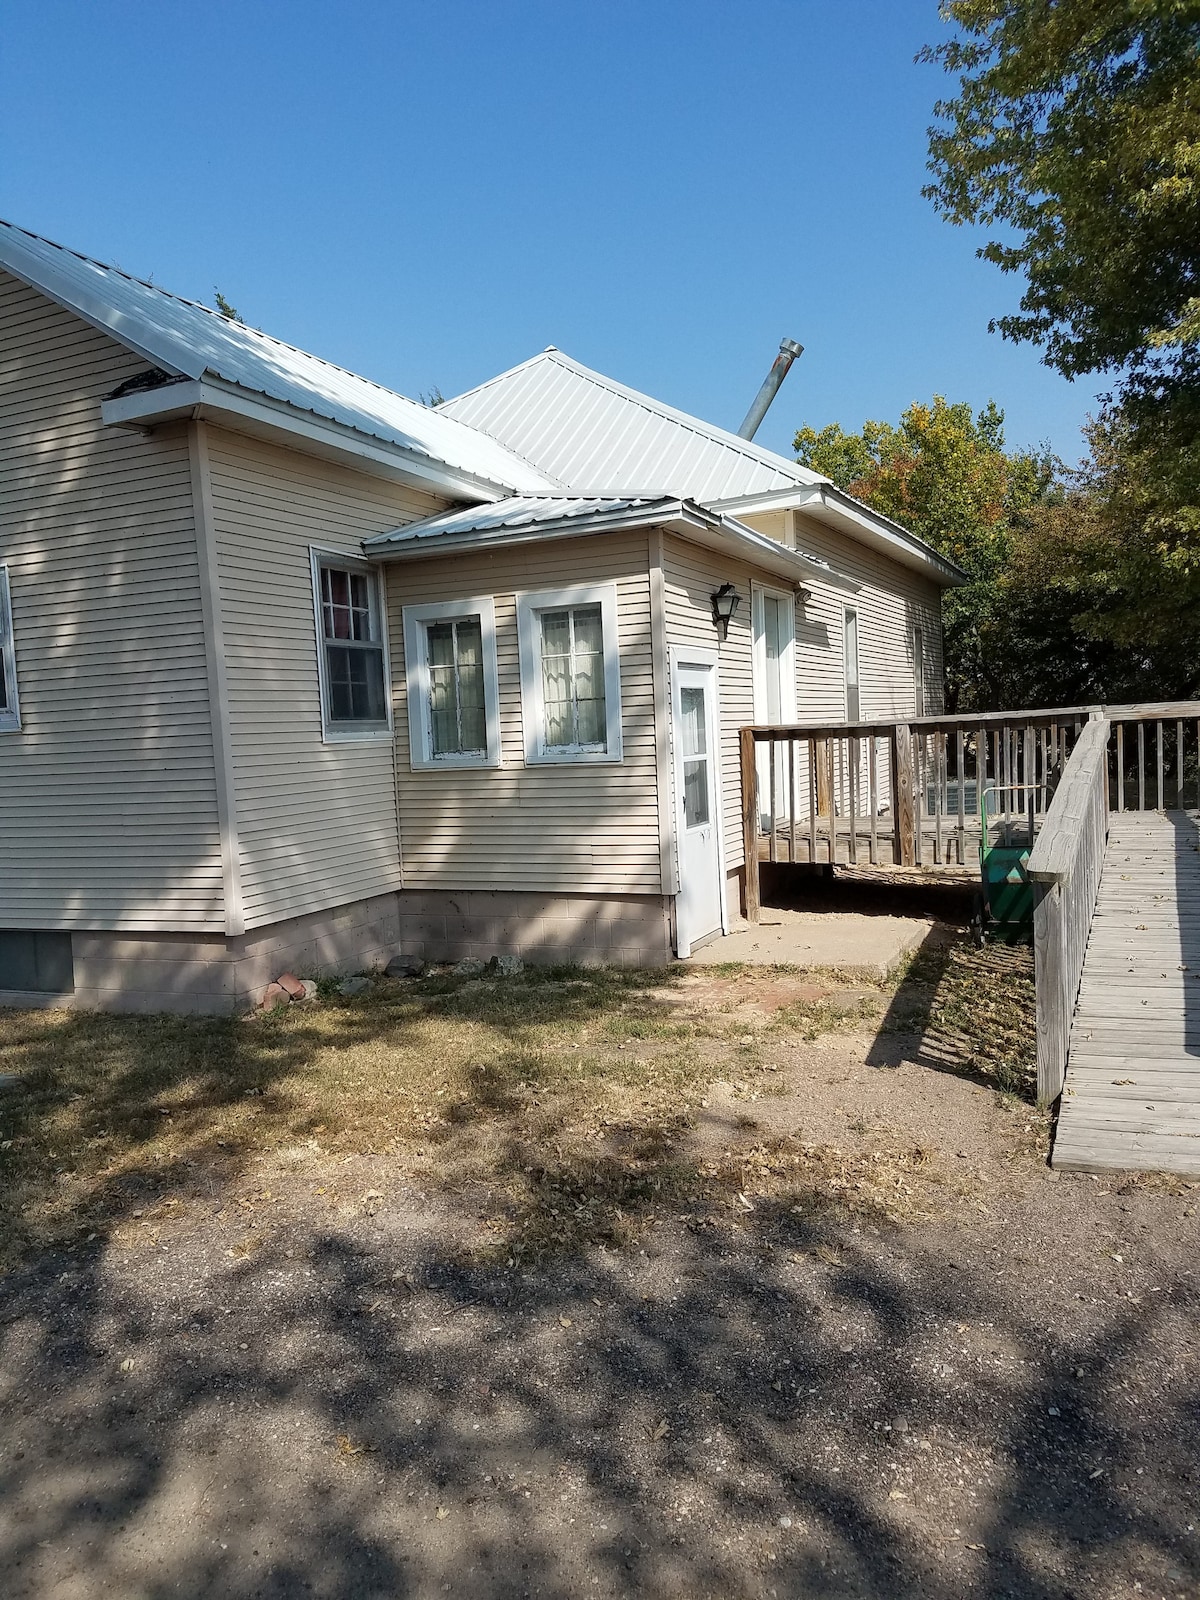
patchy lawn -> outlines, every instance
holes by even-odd
[[[230,1023],[0,1011],[0,1070],[22,1076],[0,1099],[0,1226],[9,1269],[0,1289],[0,1563],[6,1596],[385,1596],[912,1597],[1200,1594],[1190,1487],[1196,1477],[1195,1194],[1182,1182],[1061,1180],[1044,1166],[1049,1123],[1032,1108],[1032,985],[1029,951],[971,947],[951,935],[932,940],[897,981],[878,985],[780,969],[530,973],[518,979],[382,981],[360,996]]]

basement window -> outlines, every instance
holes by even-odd
[[[18,930],[0,930],[0,991],[14,991],[26,993],[68,994],[74,991],[72,946],[71,935],[67,933]]]
[[[21,724],[18,696],[15,651],[8,567],[0,563],[0,732],[20,732]]]

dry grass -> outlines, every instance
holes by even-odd
[[[881,1146],[860,1160],[830,1147],[778,1143],[704,1167],[689,1149],[689,1129],[708,1086],[718,1078],[762,1090],[779,1084],[761,1055],[765,1043],[880,1025],[908,992],[930,1024],[965,1038],[964,1055],[999,1077],[1005,1061],[1024,1061],[1009,973],[957,951],[939,974],[909,976],[898,995],[859,983],[825,992],[795,983],[814,998],[780,1005],[749,1032],[738,1008],[792,975],[723,971],[721,993],[678,968],[665,973],[555,969],[490,982],[436,975],[419,981],[378,982],[362,995],[246,1020],[103,1016],[89,1013],[0,1011],[0,1072],[20,1074],[19,1085],[0,1094],[0,1263],[158,1212],[174,1195],[215,1191],[265,1158],[285,1167],[294,1150],[387,1154],[399,1172],[443,1184],[484,1183],[501,1198],[494,1247],[514,1260],[592,1242],[623,1243],[667,1208],[729,1203],[750,1186],[776,1203],[860,1206],[895,1219],[919,1211],[915,1196],[937,1179],[919,1152]],[[251,1252],[258,1242],[250,1231],[236,1249]]]

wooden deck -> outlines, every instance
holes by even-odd
[[[1200,1178],[1200,835],[1195,814],[1178,811],[1113,814],[1071,1031],[1069,1053],[1052,1165],[1067,1170],[1151,1169]]]

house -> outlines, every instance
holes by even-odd
[[[7,224],[0,225],[0,1001],[226,1012],[252,1003],[279,970],[358,970],[403,950],[433,959],[515,952],[531,959],[663,963],[730,924],[742,861],[737,728],[748,721],[899,716],[941,705],[940,592],[960,576],[930,548],[803,467],[611,381],[552,350],[433,410],[211,311]],[[717,626],[716,595],[741,603]]]

